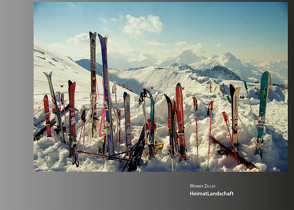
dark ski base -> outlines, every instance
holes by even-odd
[[[219,144],[224,151],[225,154],[229,155],[235,159],[236,158],[235,155],[234,151],[233,151],[224,145],[213,137],[211,135],[211,139],[214,143]],[[243,164],[249,169],[257,168],[254,163],[248,161],[240,156],[239,156],[238,152],[236,153],[240,164]]]
[[[117,154],[110,156],[102,154],[92,153],[81,151],[77,151],[77,153],[91,155],[104,158],[106,161],[106,159],[109,160],[117,160],[121,162],[122,161],[126,161],[129,159],[124,158],[116,157],[114,156],[119,154]]]
[[[46,131],[46,125],[43,127],[38,131],[36,132],[38,133],[34,134],[34,139],[33,139],[34,141],[39,140],[41,135]],[[61,111],[61,116],[62,116],[69,111],[69,106],[70,108],[69,103],[65,108],[65,109]],[[50,123],[50,127],[51,127],[56,124],[56,120],[55,118],[51,120]]]

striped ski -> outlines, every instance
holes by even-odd
[[[126,138],[125,136],[126,151],[129,152],[131,147],[132,147],[131,142],[131,130],[130,107],[130,95],[128,93],[124,92],[123,99],[124,97],[124,106],[125,122],[125,132]]]
[[[96,31],[95,33],[89,32],[90,40],[90,49],[91,67],[91,91],[90,95],[91,103],[91,120],[92,126],[91,137],[94,137],[96,133],[96,125],[98,118],[97,119],[96,102],[96,79]]]

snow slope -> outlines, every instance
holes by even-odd
[[[202,76],[188,69],[183,70],[176,66],[159,69],[152,66],[142,68],[127,70],[118,70],[110,69],[110,81],[116,81],[120,85],[126,85],[126,89],[117,85],[118,108],[122,109],[122,119],[121,124],[122,136],[125,136],[124,127],[123,92],[127,91],[131,97],[132,144],[136,143],[139,137],[143,123],[143,112],[138,103],[139,95],[143,88],[148,88],[153,94],[157,93],[155,108],[155,119],[157,123],[157,129],[155,133],[156,142],[163,142],[164,146],[161,152],[157,154],[155,162],[149,161],[147,165],[142,165],[136,170],[139,172],[152,171],[171,171],[171,160],[168,153],[169,143],[168,130],[166,121],[167,117],[167,104],[163,94],[167,94],[170,98],[175,98],[175,87],[179,81],[184,88],[183,93],[185,133],[188,160],[176,163],[175,171],[203,172],[207,169],[209,122],[207,114],[207,107],[210,101],[215,101],[214,106],[212,124],[212,135],[226,145],[230,147],[230,141],[221,111],[226,111],[229,117],[232,109],[218,86],[224,83],[227,94],[229,83],[241,88],[240,95],[246,97],[239,100],[239,115],[242,121],[239,125],[239,154],[246,159],[255,163],[259,168],[250,171],[288,171],[288,111],[287,92],[278,87],[272,87],[271,93],[266,116],[266,129],[264,139],[264,156],[262,160],[254,154],[255,148],[256,131],[253,121],[250,117],[250,111],[248,99],[242,81],[229,79],[225,73],[221,79],[219,73],[217,79],[214,75]],[[99,144],[101,144],[101,138],[95,138],[91,140],[89,135],[90,101],[89,95],[90,89],[90,72],[82,68],[68,57],[52,51],[35,41],[34,50],[34,122],[36,129],[43,126],[42,121],[44,121],[43,98],[45,94],[50,95],[48,83],[43,71],[48,72],[53,71],[53,84],[56,91],[64,92],[66,101],[68,104],[67,83],[69,79],[77,82],[76,91],[76,128],[78,140],[80,136],[82,123],[80,117],[83,107],[87,108],[85,151],[95,153]],[[34,158],[33,162],[35,171],[80,171],[84,172],[109,171],[113,172],[122,170],[124,164],[114,160],[106,160],[87,155],[79,156],[81,165],[77,168],[68,157],[68,145],[60,143],[58,136],[55,134],[51,137],[42,136],[40,140],[34,142]],[[219,147],[211,142],[209,171],[229,172],[227,171],[242,172],[248,171],[244,165],[236,165],[235,160],[230,157],[218,154]],[[249,93],[256,124],[259,107],[259,84],[248,83]],[[195,116],[194,118],[192,95],[198,99],[199,110],[197,111],[199,136],[199,167],[196,166]],[[99,117],[102,110],[102,78],[97,74],[99,97],[97,103]],[[147,116],[151,105],[147,99]],[[126,150],[123,142],[120,146],[121,151]],[[99,43],[96,50],[100,50]],[[209,87],[210,83],[212,87],[210,92]],[[97,61],[102,60],[98,56]],[[114,94],[112,100],[114,104]]]

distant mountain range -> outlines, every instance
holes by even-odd
[[[167,58],[159,63],[151,55],[143,54],[138,54],[138,60],[131,60],[124,55],[117,53],[109,53],[109,67],[115,69],[121,70],[126,69],[132,70],[148,66],[167,67],[171,66],[175,64],[182,65],[189,65],[192,69],[197,70],[201,70],[214,69],[214,67],[225,67],[235,73],[240,79],[245,80],[249,82],[256,82],[260,80],[261,74],[265,71],[269,71],[272,76],[272,83],[288,85],[288,61],[280,61],[280,60],[262,63],[251,63],[244,62],[236,57],[232,54],[228,52],[220,55],[215,55],[211,57],[203,57],[199,56],[190,50],[184,50],[181,54],[175,57],[171,57]],[[76,61],[77,63],[86,69],[90,70],[90,61],[87,59],[83,59]],[[102,66],[97,63],[96,66],[99,75],[102,71]]]
[[[82,59],[75,62],[85,69],[90,71],[91,69],[91,64],[89,59]],[[100,64],[96,62],[96,72],[98,75],[102,75],[103,69],[101,64],[100,66]]]

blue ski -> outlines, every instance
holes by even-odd
[[[113,131],[112,124],[111,99],[110,95],[109,76],[108,72],[107,53],[107,45],[106,47],[107,40],[107,36],[104,37],[99,34],[98,35],[100,41],[102,57],[103,73],[104,96],[104,104],[106,119],[105,125],[107,141],[108,150],[109,156],[113,155],[114,153]]]

